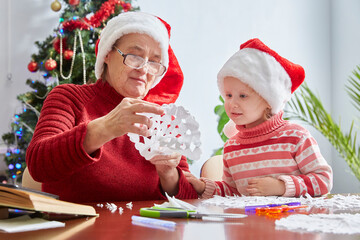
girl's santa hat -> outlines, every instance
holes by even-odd
[[[134,33],[147,34],[160,44],[161,51],[161,63],[166,67],[167,71],[162,76],[156,77],[152,88],[146,96],[145,100],[160,104],[171,103],[176,100],[182,87],[183,81],[183,74],[176,58],[169,44],[171,27],[163,20],[150,14],[142,12],[125,12],[127,13],[122,13],[108,21],[107,25],[102,31],[95,48],[96,55],[95,74],[97,79],[101,79],[104,69],[104,61],[106,56],[113,48],[113,46],[118,39],[127,34]]]
[[[233,55],[224,65],[219,72],[217,76],[218,87],[222,96],[224,97],[224,90],[223,86],[225,77],[233,77],[240,80],[249,86],[267,101],[267,102],[271,107],[271,113],[276,114],[281,111],[282,111],[287,101],[289,101],[293,92],[301,85],[305,78],[305,73],[303,68],[299,65],[295,64],[284,58],[268,47],[262,42],[256,38],[248,41],[240,46],[240,50]],[[224,132],[226,136],[230,137],[236,134],[235,123],[230,120],[228,124],[224,128]]]

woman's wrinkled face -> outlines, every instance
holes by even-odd
[[[146,65],[142,68],[138,69],[134,69],[128,66],[123,63],[124,58],[114,47],[108,54],[105,59],[105,63],[107,64],[104,80],[108,82],[118,93],[125,97],[139,98],[141,99],[145,97],[155,80],[155,76],[147,73],[147,69]],[[149,61],[157,62],[161,63],[161,49],[159,43],[149,36],[145,34],[132,33],[123,36],[113,45],[125,54],[131,54],[139,56]]]

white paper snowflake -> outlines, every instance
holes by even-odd
[[[277,229],[286,229],[294,231],[301,231],[303,230],[313,232],[320,232],[340,234],[360,234],[360,227],[359,229],[360,222],[360,214],[353,214],[343,213],[341,214],[326,214],[296,215],[292,215],[285,218],[280,219],[275,222]]]
[[[130,202],[126,204],[126,207],[131,210],[132,210],[133,206],[133,204],[134,203]]]
[[[231,196],[223,197],[216,195],[209,199],[203,200],[201,204],[208,205],[214,205],[221,206],[227,208],[245,208],[245,206],[263,205],[270,204],[281,204],[291,202],[301,202],[302,205],[306,205],[312,207],[322,208],[326,208],[331,209],[331,212],[338,212],[346,210],[353,210],[360,211],[360,196],[356,195],[346,195],[336,194],[327,196],[317,197],[312,197],[308,194],[304,197],[294,198],[286,197],[282,197],[270,196],[266,197],[262,196]]]
[[[177,106],[173,104],[164,104],[162,107],[166,113],[162,116],[153,114],[145,113],[141,114],[151,119],[153,123],[151,128],[149,129],[150,133],[149,137],[140,136],[132,133],[128,133],[130,140],[135,143],[135,147],[146,160],[149,160],[156,155],[167,155],[176,152],[181,154],[193,160],[199,160],[201,153],[200,144],[201,146],[200,138],[199,125],[191,114],[181,106]]]

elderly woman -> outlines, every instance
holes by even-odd
[[[142,157],[128,138],[127,133],[135,133],[148,136],[148,129],[152,123],[147,117],[136,113],[145,113],[164,114],[159,104],[175,102],[182,85],[183,76],[175,56],[169,46],[170,26],[162,20],[149,14],[138,12],[128,12],[119,15],[110,20],[102,32],[96,47],[97,54],[95,72],[98,80],[95,84],[78,86],[80,85],[65,84],[55,87],[45,100],[38,123],[26,155],[27,165],[34,180],[41,182],[43,191],[59,195],[62,200],[77,202],[117,201],[164,199],[164,192],[179,198],[197,198],[197,193],[184,177],[182,171],[189,171],[186,158],[176,153],[169,155],[159,155],[148,161]]]

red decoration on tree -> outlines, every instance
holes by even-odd
[[[107,20],[112,13],[113,15],[115,11],[115,7],[121,5],[123,9],[125,12],[129,11],[132,7],[130,3],[125,3],[124,1],[116,0],[107,0],[109,1],[103,3],[98,11],[92,15],[89,19],[85,17],[81,19],[63,22],[62,26],[63,30],[70,31],[72,31],[76,29],[84,30],[89,30],[91,27],[96,28],[101,26],[101,24]]]
[[[53,46],[56,52],[60,54],[60,39],[61,38],[57,37],[53,40]],[[67,47],[66,38],[64,38],[66,37],[62,38],[62,51],[63,53],[66,48]]]
[[[37,62],[33,61],[32,61],[27,65],[29,66],[27,66],[29,71],[32,72],[36,72],[38,70],[38,66]]]
[[[70,32],[76,29],[85,30],[89,30],[90,28],[90,26],[83,22],[81,22],[77,20],[71,20],[69,21],[63,22],[62,26],[63,30],[67,31],[71,31]]]
[[[49,71],[50,71],[54,70],[57,66],[57,62],[51,58],[49,59],[45,62],[45,69]]]
[[[65,50],[63,56],[64,54],[64,59],[69,60],[73,57],[74,52],[73,51],[68,49],[69,50]]]
[[[77,6],[80,2],[80,0],[69,0],[69,4],[73,6]]]
[[[123,3],[122,6],[125,12],[129,11],[131,8],[132,7],[130,3]]]

